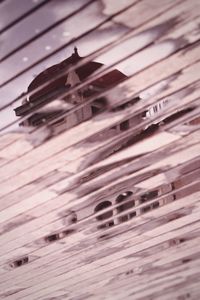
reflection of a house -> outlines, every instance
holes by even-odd
[[[102,63],[92,62],[86,63],[75,70],[67,71],[70,67],[82,60],[76,49],[70,57],[58,64],[47,69],[38,75],[31,83],[28,88],[28,93],[31,94],[21,105],[15,109],[16,116],[24,117],[26,120],[20,123],[26,133],[28,131],[28,138],[34,145],[34,140],[38,135],[42,133],[43,137],[42,141],[47,138],[54,136],[63,131],[69,129],[78,124],[89,119],[105,109],[106,103],[105,97],[100,97],[89,103],[77,108],[77,105],[83,104],[88,98],[94,96],[95,94],[110,88],[127,78],[123,73],[115,69],[95,80],[91,82],[86,87],[78,89],[79,90],[71,93],[70,94],[69,89],[74,88],[80,83],[96,71],[102,67]],[[122,131],[124,125],[127,129],[128,124],[126,122],[121,125]],[[73,112],[70,112],[75,106],[76,108]]]
[[[31,129],[40,127],[40,125],[47,130],[45,138],[51,137],[80,123],[89,119],[104,109],[106,105],[106,98],[98,98],[66,116],[64,113],[70,110],[77,105],[83,103],[85,99],[115,85],[127,77],[116,69],[98,79],[93,81],[87,88],[83,88],[76,92],[71,93],[67,93],[69,89],[74,87],[93,73],[103,65],[96,62],[90,62],[79,67],[74,71],[70,71],[60,77],[59,74],[82,59],[78,54],[76,48],[72,56],[58,64],[51,67],[39,74],[31,83],[28,88],[28,93],[34,92],[21,106],[15,109],[16,115],[28,118],[19,125]],[[76,223],[76,221],[97,213],[96,220],[102,223],[96,226],[99,229],[110,227],[129,220],[165,204],[174,201],[174,195],[167,195],[160,200],[156,201],[156,198],[166,194],[174,189],[174,184],[165,183],[150,191],[138,185],[134,186],[130,184],[123,189],[119,188],[117,193],[109,196],[109,200],[105,198],[94,202],[91,206],[86,209],[83,207],[77,207],[77,211],[69,212],[69,218],[71,218],[71,223]],[[136,122],[133,118],[120,123],[115,129],[123,131],[129,128]],[[49,242],[59,239],[64,234],[55,234],[49,236]],[[51,80],[49,84],[38,91],[33,91],[47,82]],[[141,208],[137,209],[137,205],[145,204]],[[140,191],[140,196],[135,196],[136,192]],[[35,108],[39,110],[34,113]],[[51,103],[54,98],[56,100]],[[55,76],[56,79],[52,81]]]

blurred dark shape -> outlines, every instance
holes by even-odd
[[[98,94],[113,87],[128,77],[117,70],[111,70],[110,72],[91,82],[83,88],[78,89],[70,93],[70,89],[75,87],[88,78],[96,71],[104,65],[100,63],[91,61],[81,66],[74,70],[68,70],[71,66],[75,65],[84,58],[79,56],[76,46],[74,52],[70,57],[57,64],[52,66],[39,74],[30,84],[27,91],[30,95],[27,99],[23,101],[22,105],[16,108],[15,111],[16,116],[24,117],[28,116],[26,120],[20,123],[20,126],[27,127],[37,127],[46,124],[50,130],[47,135],[55,135],[60,132],[68,129],[84,121],[89,119],[106,108],[107,102],[105,97],[98,97]],[[82,107],[66,116],[66,112],[68,112],[77,105],[84,103],[89,98],[96,95],[97,98],[91,103],[87,103]]]

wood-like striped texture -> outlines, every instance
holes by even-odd
[[[7,131],[0,134],[0,299],[13,300],[81,300],[85,299],[106,300],[119,299],[200,300],[200,294],[200,154],[199,102],[200,97],[199,54],[200,0],[164,0],[160,1],[146,0],[130,0],[116,1],[112,0],[42,1],[9,0],[0,2],[1,30],[0,71],[1,127],[7,127],[12,123],[17,124],[13,110],[20,102],[16,98],[25,91],[32,78],[46,67],[69,56],[74,45],[78,45],[80,53],[89,59],[105,63],[109,72],[110,67],[124,71],[129,76],[126,80],[104,93],[108,103],[107,110],[93,118],[35,147],[28,141],[23,133]],[[169,103],[160,112],[148,118],[140,118],[146,110],[152,111],[158,103]],[[102,221],[102,211],[96,212],[94,208],[108,200],[112,204],[103,211],[107,217]],[[133,124],[126,130],[119,130],[119,125],[130,118]],[[118,199],[125,199],[123,208]],[[37,129],[34,134],[41,134]]]

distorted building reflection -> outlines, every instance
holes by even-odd
[[[16,116],[23,117],[25,120],[20,123],[19,125],[24,128],[24,131],[32,135],[32,140],[39,135],[37,134],[43,135],[43,140],[56,135],[61,132],[69,129],[76,125],[89,119],[101,112],[106,108],[106,97],[98,97],[98,94],[112,87],[127,78],[124,74],[117,70],[113,70],[97,79],[95,79],[85,84],[83,88],[78,88],[74,91],[70,92],[70,89],[76,88],[80,84],[92,75],[96,71],[100,69],[103,65],[100,63],[92,61],[81,65],[81,66],[68,71],[69,68],[80,62],[83,58],[79,56],[77,48],[74,48],[74,52],[70,57],[55,65],[54,65],[40,73],[30,84],[27,91],[29,96],[23,101],[22,105],[16,108],[15,111]],[[88,98],[97,95],[91,102],[87,103]],[[35,136],[34,133],[34,129],[40,129]]]

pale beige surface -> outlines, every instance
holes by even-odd
[[[13,300],[44,300],[123,299],[200,300],[199,282],[200,278],[200,194],[199,189],[200,167],[200,134],[199,125],[193,126],[187,123],[199,115],[199,66],[199,18],[200,12],[199,1],[122,1],[116,5],[115,1],[99,1],[71,18],[69,23],[75,26],[77,18],[85,25],[76,32],[84,33],[89,28],[114,13],[133,4],[134,6],[114,17],[114,22],[118,22],[124,31],[133,29],[127,41],[119,38],[120,27],[116,36],[104,39],[104,44],[115,39],[120,43],[99,56],[109,66],[113,63],[132,77],[106,93],[110,106],[108,110],[51,139],[36,147],[27,142],[23,133],[6,133],[0,136],[0,271],[0,299]],[[170,100],[170,105],[163,110],[162,114],[139,122],[126,131],[118,133],[108,129],[131,117],[136,117],[143,111],[162,100]],[[143,129],[182,109],[192,107],[196,108],[181,117],[175,119],[168,124],[161,124],[155,132],[121,150],[118,149]],[[94,209],[97,204],[105,200],[112,201],[113,216],[109,218],[115,222],[115,226],[99,230]],[[127,191],[132,191],[137,205],[118,215],[116,198]],[[110,108],[126,101],[127,97],[132,97],[141,96],[141,102],[115,113]],[[141,204],[138,199],[145,193],[155,189],[159,190],[157,197]],[[26,75],[33,71],[29,71],[2,87],[2,95],[10,90],[14,82],[22,82]],[[30,261],[23,266],[12,268],[10,263],[27,256]],[[61,238],[54,242],[46,242],[45,237],[58,232]],[[120,224],[119,217],[135,212],[137,216]],[[20,65],[7,73],[5,79],[23,70],[24,66]],[[71,225],[70,211],[76,211],[78,219],[77,223]],[[160,206],[144,213],[144,209],[147,205],[154,205],[158,200]],[[95,42],[94,49],[87,47],[86,55],[103,45]],[[134,54],[119,64],[116,62],[130,54]],[[65,236],[63,232],[74,228],[72,233]],[[14,57],[10,56],[4,64],[11,62]],[[111,22],[103,26],[109,30]],[[91,22],[86,19],[90,12]],[[74,35],[72,25],[70,34]],[[92,38],[88,45],[92,46]],[[45,35],[41,38],[45,41]]]

